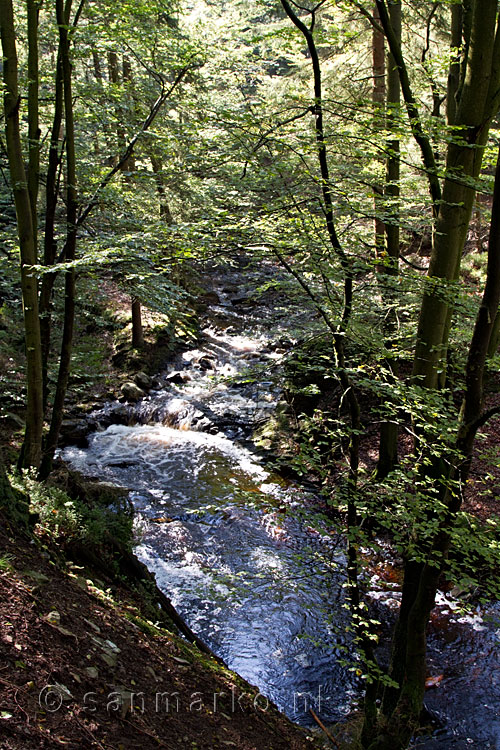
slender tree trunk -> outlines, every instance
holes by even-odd
[[[123,59],[122,70],[123,83],[126,88],[124,97],[129,101],[129,109],[131,112],[135,110],[134,100],[132,94],[132,87],[133,81],[131,64],[128,58],[124,55]],[[136,168],[134,152],[129,157],[126,163],[122,166],[122,171],[130,174],[134,172]],[[135,123],[135,116],[133,120]]]
[[[353,306],[353,273],[350,259],[339,241],[334,222],[332,193],[327,152],[324,134],[322,84],[321,70],[318,53],[313,34],[315,22],[315,11],[311,10],[311,23],[310,28],[298,17],[287,0],[280,0],[283,8],[290,19],[303,35],[307,43],[312,65],[314,84],[314,110],[317,154],[321,179],[323,203],[327,231],[332,249],[339,259],[344,275],[344,298],[341,316],[336,326],[326,315],[324,320],[333,332],[333,341],[337,364],[337,374],[349,412],[348,476],[345,491],[347,510],[347,559],[348,593],[353,624],[356,635],[356,645],[367,664],[376,665],[376,660],[372,642],[363,622],[364,606],[361,600],[358,581],[359,566],[358,559],[359,532],[358,499],[358,475],[361,426],[359,402],[348,372],[345,356],[345,338],[350,322]],[[365,713],[370,716],[376,716],[375,692],[367,690],[365,694]],[[307,290],[307,285],[301,283]]]
[[[28,188],[32,212],[32,220],[35,248],[37,248],[38,213],[37,209],[40,165],[40,155],[39,98],[38,34],[38,23],[39,7],[38,0],[28,0],[27,5],[28,39]]]
[[[387,219],[385,223],[386,245],[386,256],[379,268],[382,286],[382,296],[386,309],[384,327],[387,337],[385,345],[390,352],[396,321],[396,307],[399,297],[397,288],[400,237],[399,216],[400,145],[397,137],[391,137],[387,144],[388,154],[386,168],[385,198]],[[379,450],[376,477],[383,480],[397,465],[398,427],[395,418],[383,421],[380,428]],[[387,97],[386,116],[388,129],[397,132],[399,126],[400,108],[400,89],[398,68],[393,55],[389,50],[387,62]],[[389,7],[389,17],[398,45],[401,41],[401,2],[393,2]],[[391,377],[397,378],[398,363],[388,356],[385,365]],[[378,20],[378,9],[376,19]]]
[[[51,130],[46,179],[46,199],[44,229],[44,265],[48,267],[55,265],[57,253],[57,244],[55,234],[55,218],[59,192],[60,169],[62,156],[59,149],[63,137],[62,126],[64,110],[63,69],[61,46],[61,40],[59,38],[55,72],[55,86],[53,120]],[[50,355],[51,342],[52,298],[54,286],[58,272],[55,268],[53,272],[44,273],[41,283],[39,304],[42,346],[43,380],[44,384],[44,412],[46,412],[49,392],[48,387],[48,366]],[[74,32],[83,9],[85,0],[80,1],[69,36]],[[71,5],[68,1],[68,19]]]
[[[99,105],[104,108],[105,104],[102,87],[103,81],[103,77],[101,63],[98,51],[95,47],[92,47],[92,57],[94,77],[100,88],[101,92],[98,98]],[[98,159],[100,154],[99,133],[99,128],[96,128],[93,136],[94,152]]]
[[[133,296],[131,305],[132,317],[132,344],[133,348],[139,349],[144,346],[144,340],[142,320],[141,302],[139,298]]]
[[[500,344],[500,311],[497,311],[494,320],[493,330],[492,332],[488,349],[488,356],[491,357],[495,355],[498,351]]]
[[[61,45],[59,41],[56,66],[55,81],[55,97],[46,178],[46,197],[44,231],[44,266],[49,267],[54,265],[56,259],[57,247],[55,236],[55,217],[59,190],[58,179],[58,172],[60,164],[60,155],[59,151],[64,104],[63,91],[63,72],[61,54]],[[41,279],[39,304],[42,348],[43,382],[44,400],[44,412],[46,411],[48,398],[48,369],[51,341],[51,300],[57,272],[45,273]]]
[[[6,144],[12,188],[15,202],[20,248],[21,272],[21,283],[24,317],[26,352],[26,381],[27,389],[26,432],[20,465],[38,468],[40,463],[43,422],[42,367],[40,329],[38,307],[38,288],[36,276],[31,269],[37,262],[36,241],[33,223],[33,212],[23,158],[19,124],[19,115],[20,99],[18,91],[18,68],[12,0],[0,0],[1,37],[3,54],[4,108],[6,128]]]
[[[386,97],[385,74],[385,40],[383,32],[374,27],[372,34],[372,64],[373,80],[372,97],[374,120],[375,127],[385,128],[385,101]],[[375,192],[374,200],[375,216],[374,222],[375,242],[376,258],[383,258],[385,249],[385,226],[379,215],[380,209],[382,189],[378,186],[380,190]],[[377,5],[375,4],[373,11],[374,18],[377,23],[380,22]]]
[[[64,6],[62,0],[56,0],[56,11],[59,30],[63,80],[66,147],[67,207],[66,261],[70,263],[75,260],[76,252],[77,220],[78,205],[73,104],[72,89],[72,68],[70,58],[69,26],[70,20],[71,0],[67,0]],[[58,377],[54,399],[50,428],[45,447],[41,474],[45,478],[50,472],[63,417],[64,404],[69,376],[73,340],[75,305],[75,270],[72,268],[65,272],[65,299],[63,332],[61,346]]]
[[[142,319],[142,307],[140,297],[133,295],[131,301],[132,337],[132,347],[138,349],[143,348],[145,343]],[[133,100],[130,89],[132,85],[132,70],[129,59],[124,55],[122,67],[122,75],[124,87],[128,85],[129,91],[123,95],[129,100],[129,108],[133,110]],[[133,153],[122,163],[121,170],[125,175],[125,179],[127,183],[132,184],[133,180],[133,173],[136,167],[135,162],[135,157]]]
[[[450,43],[452,58],[448,76],[446,110],[448,125],[454,125],[456,116],[457,102],[457,97],[460,81],[460,50],[462,43],[463,19],[463,9],[462,4],[456,3],[450,6],[451,20],[451,43]]]
[[[453,290],[459,275],[461,257],[470,221],[475,195],[473,182],[479,175],[484,149],[492,116],[496,112],[500,79],[500,35],[497,25],[497,0],[477,0],[473,4],[470,37],[469,56],[465,69],[465,76],[454,122],[466,144],[455,141],[448,145],[445,177],[427,281],[420,311],[414,367],[414,376],[424,387],[435,388],[442,383],[446,362],[446,357],[452,310]]]
[[[168,202],[164,183],[162,175],[162,161],[160,157],[154,154],[150,154],[150,159],[154,174],[156,187],[158,194],[160,206],[159,211],[161,220],[162,218],[170,227],[174,222]]]
[[[110,84],[113,84],[115,98],[117,98],[117,92],[120,81],[120,72],[119,68],[118,57],[116,53],[111,50],[108,54],[108,72]],[[115,126],[118,145],[118,149],[121,153],[125,150],[126,140],[125,130],[123,126],[123,109],[119,104],[115,104],[115,112],[116,124]],[[130,155],[120,168],[122,172],[127,171]],[[116,157],[115,164],[117,161]]]

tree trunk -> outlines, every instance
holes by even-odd
[[[456,116],[457,102],[457,97],[460,81],[460,50],[462,43],[463,19],[463,8],[461,4],[456,3],[451,5],[450,9],[451,17],[451,43],[450,43],[452,58],[448,76],[447,95],[446,112],[448,125],[454,125]]]
[[[36,242],[33,224],[33,213],[24,166],[19,125],[19,115],[20,99],[18,91],[18,67],[12,1],[8,0],[0,0],[1,37],[3,54],[4,108],[6,127],[6,144],[12,188],[15,202],[20,249],[21,269],[21,284],[23,304],[26,351],[26,381],[27,389],[26,432],[20,464],[26,467],[30,466],[38,468],[40,463],[43,422],[42,366],[40,328],[38,309],[38,286],[36,276],[31,269],[37,262]]]
[[[162,174],[162,161],[160,157],[154,154],[150,154],[150,159],[154,174],[156,187],[158,194],[160,206],[159,210],[160,216],[169,226],[173,224],[173,219],[168,202]]]
[[[44,232],[44,263],[46,267],[53,266],[56,260],[57,246],[55,235],[55,217],[59,190],[58,179],[58,172],[60,161],[59,146],[61,139],[61,130],[64,104],[63,91],[63,72],[61,54],[61,45],[59,41],[56,66],[55,81],[55,94],[53,120],[51,132],[46,179],[46,198]],[[41,333],[44,401],[44,412],[46,411],[48,398],[48,364],[50,355],[51,337],[51,300],[57,272],[44,274],[41,281],[39,306]]]
[[[414,367],[414,376],[424,387],[435,388],[442,383],[446,365],[446,357],[452,310],[453,288],[459,274],[461,257],[471,216],[475,194],[474,181],[478,177],[491,120],[497,106],[500,77],[500,35],[496,23],[498,0],[480,0],[473,3],[470,36],[469,54],[465,68],[465,76],[455,117],[455,127],[465,143],[456,140],[448,145],[445,177],[428,275],[420,311]]]
[[[39,76],[38,53],[38,23],[39,7],[38,0],[28,0],[27,5],[28,39],[28,189],[32,212],[32,220],[35,248],[39,245],[37,239],[38,217],[37,207],[38,197],[40,162],[40,155],[39,142],[40,138],[39,117]]]
[[[72,88],[72,71],[70,57],[69,29],[71,4],[70,0],[63,6],[63,0],[56,0],[56,12],[59,29],[63,82],[66,148],[67,206],[67,231],[65,247],[65,260],[70,263],[75,260],[76,252],[77,220],[78,205],[76,167],[74,122]],[[65,272],[65,294],[64,321],[60,355],[58,377],[52,410],[51,424],[44,449],[44,454],[41,472],[41,476],[45,477],[50,473],[61,426],[70,368],[74,326],[75,302],[75,269],[71,268]]]
[[[142,322],[141,303],[140,299],[133,296],[131,305],[132,317],[132,344],[133,348],[139,349],[144,346],[144,339]]]
[[[400,237],[399,216],[400,144],[397,137],[391,137],[387,144],[388,155],[386,167],[385,201],[388,218],[385,223],[386,245],[386,261],[378,267],[381,274],[382,296],[386,310],[384,324],[384,330],[387,336],[385,345],[389,351],[392,345],[391,337],[394,333],[396,313],[395,309],[399,297],[397,287]],[[394,418],[383,421],[380,428],[379,451],[376,474],[377,478],[383,479],[395,468],[398,458],[398,426]],[[394,56],[389,50],[387,62],[387,96],[386,117],[388,129],[397,132],[400,112],[400,89],[398,69]],[[394,2],[389,7],[389,15],[398,45],[401,41],[401,2]],[[398,363],[388,356],[385,365],[391,377],[397,377]],[[376,19],[378,19],[378,7]]]
[[[115,88],[114,94],[115,100],[117,97],[117,92],[116,90],[120,81],[120,74],[117,54],[111,50],[108,54],[108,70],[109,80]],[[119,153],[125,151],[126,141],[126,137],[123,125],[123,111],[120,105],[116,103],[115,108],[116,126],[116,133]],[[126,163],[120,167],[120,171],[125,171],[128,162],[128,158]],[[118,157],[116,157],[115,162],[116,164]]]
[[[374,126],[383,129],[385,124],[385,100],[386,96],[385,75],[385,54],[384,35],[382,31],[374,28],[372,34],[372,64],[373,80],[372,97],[374,120]],[[379,217],[382,189],[380,188],[375,192],[374,199],[375,217],[374,221],[375,243],[375,249],[377,258],[383,257],[385,248],[385,226],[383,221]],[[375,4],[373,13],[376,23],[380,22],[377,5]]]

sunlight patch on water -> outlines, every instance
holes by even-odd
[[[160,424],[131,426],[113,425],[101,433],[96,433],[91,437],[89,450],[84,450],[74,447],[65,449],[64,458],[76,468],[87,471],[92,463],[98,461],[100,465],[108,466],[139,463],[146,463],[152,468],[160,469],[163,475],[168,472],[169,464],[178,464],[178,450],[188,449],[190,461],[186,469],[194,474],[204,466],[207,456],[219,453],[226,457],[241,471],[261,481],[268,477],[269,473],[260,466],[250,452],[232,442],[224,436],[192,431],[180,431]],[[212,472],[217,476],[217,466],[212,466]]]
[[[257,569],[267,570],[271,569],[276,570],[283,571],[284,567],[283,560],[279,558],[276,554],[272,554],[270,550],[259,547],[252,550],[250,557]]]
[[[259,349],[268,344],[269,338],[263,335],[256,337],[246,335],[229,333],[212,327],[207,327],[203,332],[213,340],[229,346],[240,353],[245,352],[257,352]]]

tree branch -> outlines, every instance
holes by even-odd
[[[77,228],[81,227],[86,220],[93,209],[98,205],[100,197],[103,191],[127,161],[132,154],[137,143],[140,138],[149,128],[163,105],[188,72],[193,68],[192,63],[181,70],[168,90],[161,93],[153,105],[148,115],[139,130],[129,143],[115,166],[104,176],[86,207],[79,215],[76,224]],[[66,246],[64,246],[58,258],[58,262],[62,262],[65,258]]]
[[[432,147],[428,136],[423,129],[417,105],[412,90],[406,65],[401,48],[390,19],[385,0],[375,0],[379,12],[380,18],[390,49],[391,53],[398,68],[401,88],[407,111],[413,136],[421,151],[423,161],[428,175],[429,189],[433,205],[434,217],[438,216],[441,197],[441,189],[437,171],[437,167]]]

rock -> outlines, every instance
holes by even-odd
[[[191,427],[197,431],[202,432],[210,432],[211,428],[214,426],[211,420],[208,417],[204,416],[200,418],[193,421]]]
[[[145,396],[145,392],[135,383],[130,381],[127,381],[121,385],[120,390],[124,397],[129,401],[136,401],[140,399]]]
[[[116,666],[117,662],[117,658],[116,654],[108,653],[104,652],[106,653],[101,653],[100,655],[104,662],[111,668]]]
[[[88,428],[85,421],[77,420],[63,420],[60,430],[60,442],[64,445],[77,445],[81,447],[87,447],[87,434]]]
[[[246,296],[240,296],[231,299],[231,302],[233,306],[240,306],[244,305],[249,306],[256,304],[253,301]]]
[[[47,583],[49,580],[48,576],[47,576],[39,571],[35,570],[28,570],[25,572],[27,576],[33,579],[39,584]]]
[[[150,390],[153,386],[153,379],[145,373],[141,371],[135,374],[134,379],[135,384],[144,390]]]
[[[204,303],[208,305],[214,304],[218,304],[220,303],[220,299],[218,294],[214,291],[210,291],[210,292],[205,293],[201,298]]]
[[[210,370],[216,370],[216,361],[208,356],[202,356],[197,363],[201,369],[205,371]]]
[[[165,379],[167,383],[174,384],[182,384],[192,379],[190,375],[184,371],[175,371],[167,375]]]
[[[172,427],[178,427],[182,429],[189,429],[193,423],[203,419],[203,413],[187,401],[179,398],[174,398],[167,403],[162,416],[162,421],[164,425]]]
[[[0,417],[0,426],[1,426],[10,430],[24,429],[24,421],[17,415],[9,412],[5,414]]]

